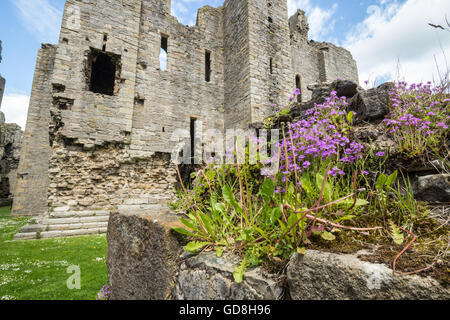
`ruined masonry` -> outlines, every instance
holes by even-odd
[[[17,169],[19,164],[20,154],[20,149],[23,136],[23,132],[18,124],[6,123],[5,121],[5,117],[4,113],[0,111],[0,206],[9,206],[11,197],[15,194],[13,194],[15,188],[17,177]],[[0,108],[5,86],[5,80],[0,74]],[[0,63],[2,60],[2,44],[0,40]]]
[[[312,97],[307,88],[310,84],[328,82],[338,78],[358,82],[356,63],[348,51],[328,43],[308,41],[308,24],[304,12],[300,10],[287,20],[287,0],[226,0],[221,8],[206,6],[198,10],[196,26],[183,26],[170,13],[170,0],[67,0],[65,7],[61,32],[58,45],[43,45],[38,56],[19,167],[13,215],[38,216],[37,224],[25,227],[16,238],[54,237],[105,232],[110,210],[159,210],[175,197],[176,173],[169,157],[178,142],[171,138],[176,129],[192,130],[201,120],[204,133],[211,128],[222,132],[227,128],[247,128],[274,113],[274,104],[283,105],[298,86],[302,91],[301,100],[306,101]],[[160,54],[163,50],[167,55],[167,68],[160,68]]]
[[[5,85],[5,79],[0,75],[0,108],[1,106],[1,105],[3,97]],[[0,64],[2,60],[1,51],[2,53],[2,43],[0,39]]]

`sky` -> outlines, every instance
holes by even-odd
[[[428,23],[444,25],[446,16],[450,21],[450,1],[446,0],[287,0],[289,16],[299,8],[306,12],[310,26],[309,38],[318,41],[328,41],[344,47],[351,51],[358,65],[360,82],[363,87],[370,87],[387,81],[404,80],[411,82],[437,81],[450,62],[450,32],[430,27]],[[16,123],[25,128],[27,112],[37,54],[42,42],[57,44],[65,0],[0,0],[0,38],[3,48],[2,56],[3,60],[0,64],[0,73],[6,80],[5,93],[1,109],[5,114],[7,122]],[[207,5],[216,7],[223,4],[223,0],[172,0],[172,14],[183,24],[194,25],[198,8]]]

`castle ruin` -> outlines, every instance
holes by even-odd
[[[0,110],[0,206],[9,206],[11,198],[13,195],[15,189],[17,178],[17,172],[20,156],[20,149],[23,137],[23,133],[19,125],[11,123],[6,123],[4,113]],[[0,76],[0,108],[5,86],[5,79]],[[0,40],[0,63],[2,60],[2,43]]]
[[[307,101],[311,97],[307,85],[332,81],[338,78],[358,82],[357,66],[349,51],[331,44],[308,40],[308,24],[304,12],[300,10],[287,20],[287,0],[226,0],[221,8],[206,6],[198,10],[196,26],[183,26],[170,13],[170,0],[66,0],[58,46],[46,44],[39,50],[19,167],[13,215],[45,216],[49,219],[67,219],[48,236],[71,235],[69,224],[78,222],[81,228],[89,226],[81,217],[114,209],[158,209],[175,198],[176,173],[169,157],[177,142],[172,139],[174,131],[180,128],[192,131],[200,120],[204,131],[209,129],[244,128],[260,122],[274,113],[274,104],[283,105],[297,88],[301,89],[301,101]],[[97,220],[91,217],[92,223],[97,222],[93,232],[105,232],[107,219]],[[160,51],[167,54],[167,66],[163,69],[160,62]]]
[[[4,78],[3,78],[0,73],[0,107],[1,107],[4,91],[5,86],[5,82],[6,82]],[[1,56],[2,50],[2,43],[0,39],[0,64],[2,60],[2,54]]]

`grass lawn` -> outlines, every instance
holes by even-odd
[[[11,218],[9,207],[2,207],[0,211],[0,300],[95,300],[97,294],[103,285],[107,284],[108,279],[105,260],[107,249],[106,235],[100,235],[80,237],[24,241],[12,241],[13,237],[19,228],[26,224],[31,218]],[[74,273],[67,273],[69,266],[79,266],[81,275],[81,289],[68,290],[67,281]]]

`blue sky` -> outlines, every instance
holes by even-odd
[[[369,84],[379,83],[383,81],[405,79],[411,82],[434,80],[438,78],[436,63],[442,71],[446,66],[446,58],[450,59],[450,32],[433,29],[426,23],[444,24],[446,15],[450,20],[450,1],[446,0],[287,0],[290,16],[298,7],[306,11],[310,25],[310,39],[318,41],[329,41],[351,50],[358,64],[361,84],[365,86],[364,81],[369,79]],[[0,39],[3,43],[3,61],[0,65],[0,72],[7,82],[5,95],[2,108],[8,122],[14,122],[24,127],[37,53],[41,43],[57,43],[65,0],[0,0]],[[203,5],[220,6],[224,0],[172,0],[172,14],[176,16],[181,23],[191,25],[195,23],[197,9]]]

